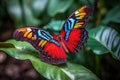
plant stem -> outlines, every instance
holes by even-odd
[[[94,26],[96,27],[100,25],[101,23],[101,19],[102,15],[101,14],[101,10],[103,5],[103,1],[101,0],[95,0],[94,5]]]
[[[99,4],[98,5],[99,9],[98,18],[98,25],[97,26],[101,24],[101,20],[102,16],[101,11],[103,7],[103,0],[99,0]]]
[[[98,55],[95,56],[96,65],[95,63],[96,66],[95,71],[97,75],[99,75],[100,65],[100,59]]]
[[[101,20],[102,16],[101,11],[103,7],[103,0],[95,0],[94,7],[94,26],[96,27],[100,25],[101,24]],[[96,60],[95,64],[96,62],[95,66],[95,70],[97,75],[99,75],[100,65],[100,58],[97,54],[95,57],[95,62]]]
[[[25,26],[26,24],[25,16],[24,7],[24,1],[23,0],[19,0],[21,8],[22,14],[22,22]]]

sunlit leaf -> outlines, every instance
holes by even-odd
[[[95,53],[101,55],[99,54],[104,54],[109,52],[112,53],[112,54],[115,58],[120,60],[120,44],[119,46],[120,42],[120,34],[118,34],[118,32],[113,29],[108,27],[100,26],[100,27],[93,29],[89,31],[89,38],[87,44],[87,46],[93,50],[94,52]]]
[[[53,80],[53,79],[56,80],[80,80],[78,79],[83,80],[99,80],[91,71],[80,65],[75,64],[67,62],[66,64],[57,66],[56,65],[52,65],[44,62],[40,60],[39,55],[38,56],[39,52],[38,51],[34,49],[31,45],[26,42],[23,42],[12,40],[6,42],[9,43],[10,43],[14,45],[16,47],[14,48],[10,47],[12,48],[0,48],[0,50],[4,51],[5,52],[11,56],[17,59],[24,60],[29,59],[32,63],[34,68],[43,76],[48,79]],[[38,55],[33,55],[36,54]]]

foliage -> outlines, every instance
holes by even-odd
[[[98,78],[90,71],[84,67],[83,66],[68,62],[66,63],[68,64],[57,66],[48,64],[40,60],[38,56],[39,56],[39,52],[34,49],[29,43],[25,42],[19,42],[15,40],[11,40],[7,41],[7,42],[3,44],[2,42],[0,45],[4,48],[0,48],[0,50],[3,50],[4,51],[13,57],[15,57],[17,59],[24,60],[28,59],[31,60],[32,63],[35,69],[42,75],[48,79],[63,80],[74,80],[78,79],[93,80],[98,80]],[[9,46],[8,47],[4,47],[5,44]],[[10,46],[13,45],[15,46]]]
[[[106,15],[104,20],[103,21],[104,24],[108,24],[110,22],[115,22],[120,23],[120,14],[119,16],[120,12],[118,10],[120,9],[120,5],[115,6],[112,10],[109,11],[107,15]]]
[[[120,58],[119,54],[120,50],[120,44],[119,46],[120,40],[120,36],[118,32],[111,28],[104,26],[100,26],[100,27],[90,30],[89,33],[88,45],[87,46],[91,48],[94,52],[95,53],[100,55],[106,53],[110,52],[117,57],[118,57],[119,60]]]
[[[5,42],[0,42],[0,50],[4,51],[5,52],[11,56],[17,59],[24,60],[29,59],[36,70],[43,76],[48,79],[55,80],[80,80],[78,79],[85,80],[99,80],[99,79],[96,75],[100,74],[98,72],[100,69],[99,64],[100,66],[100,56],[107,54],[111,54],[116,60],[120,60],[120,14],[119,16],[120,11],[120,7],[119,3],[117,3],[113,4],[103,0],[100,0],[100,2],[97,2],[95,0],[75,0],[77,1],[71,0],[9,0],[11,1],[6,1],[7,7],[7,11],[12,20],[14,21],[17,28],[24,26],[38,26],[41,28],[47,29],[55,33],[61,30],[62,26],[62,25],[69,15],[75,10],[81,6],[87,4],[91,5],[96,5],[96,6],[94,6],[94,13],[91,17],[87,27],[89,34],[89,38],[86,46],[76,55],[72,56],[68,55],[69,60],[68,61],[65,65],[55,66],[57,65],[51,65],[41,61],[39,58],[39,52],[30,45],[29,43],[25,42],[15,41],[17,40],[12,39]],[[99,3],[98,9],[95,8],[97,8],[97,4],[98,3]],[[99,11],[100,12],[96,13],[97,10]],[[1,8],[0,8],[1,11],[3,9]]]

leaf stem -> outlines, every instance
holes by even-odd
[[[99,0],[99,4],[98,5],[99,9],[98,18],[98,25],[100,25],[101,24],[101,20],[102,16],[101,11],[103,7],[103,0]]]

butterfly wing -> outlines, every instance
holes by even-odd
[[[66,55],[59,42],[60,41],[58,41],[56,36],[42,29],[35,28],[31,27],[26,27],[28,28],[23,28],[17,29],[14,33],[14,38],[18,39],[16,40],[26,41],[32,44],[35,48],[41,52],[40,55],[40,56],[42,60],[51,64],[61,64],[66,62],[67,61],[66,59]]]
[[[88,33],[85,29],[86,23],[87,25],[88,18],[91,14],[93,12],[93,8],[90,6],[84,6],[82,7],[71,14],[66,21],[63,26],[62,30],[60,34],[62,37],[62,39],[64,43],[70,52],[74,53],[75,51],[75,53],[79,51],[78,50],[85,44],[83,43],[86,43],[88,37]]]

